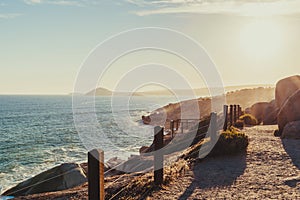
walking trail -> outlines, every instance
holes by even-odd
[[[250,141],[246,154],[242,155],[224,157],[210,158],[205,159],[197,163],[192,170],[185,175],[165,186],[160,190],[152,193],[149,199],[300,199],[300,140],[281,139],[272,135],[277,126],[257,126],[255,127],[245,128],[244,131],[248,136]]]

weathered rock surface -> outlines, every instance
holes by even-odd
[[[142,116],[142,120],[144,124],[150,124],[151,120],[150,116]]]
[[[277,115],[279,111],[279,108],[278,108],[275,100],[272,100],[267,106],[264,111],[263,124],[264,125],[273,125],[277,124]]]
[[[284,128],[287,123],[300,120],[300,89],[293,94],[293,95],[289,97],[281,108],[278,114],[277,118],[279,130],[280,135],[281,134]]]
[[[113,176],[121,174],[123,174],[123,172],[117,170],[116,168],[119,164],[120,165],[126,161],[116,157],[114,157],[110,159],[105,163],[104,164],[104,176],[106,177]],[[86,176],[88,176],[88,163],[81,163],[80,165],[83,169],[84,173],[85,171]]]
[[[247,112],[252,115],[258,120],[258,124],[264,123],[262,124],[267,125],[273,125],[277,124],[277,114],[279,109],[277,107],[275,100],[273,100],[269,102],[259,102],[252,105],[251,108],[249,108]]]
[[[295,92],[299,89],[300,89],[300,76],[298,75],[294,75],[296,76],[291,76],[283,79],[277,82],[275,92],[275,97],[278,108],[281,108],[287,99]]]
[[[254,104],[253,104],[250,109],[250,114],[254,116],[257,120],[259,125],[260,123],[261,125],[261,121],[262,122],[264,118],[264,114],[265,110],[269,105],[269,103],[267,102],[259,102]]]
[[[292,121],[294,122],[290,122],[287,124],[285,126],[282,133],[282,138],[293,139],[300,139],[300,121]]]
[[[63,190],[75,187],[84,183],[88,180],[87,179],[81,168],[78,164],[72,163],[67,163],[57,166],[51,169],[41,173],[29,179],[6,191],[3,195],[17,196],[21,196],[33,194]]]

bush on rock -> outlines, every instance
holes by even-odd
[[[233,127],[230,127],[227,131],[223,131],[220,136],[218,140],[218,141],[209,155],[211,156],[228,155],[241,153],[246,151],[249,141],[248,137],[242,132],[241,132],[237,129]]]
[[[243,115],[239,118],[239,119],[243,121],[245,125],[248,125],[253,126],[258,124],[258,121],[253,115],[249,114],[245,114]]]

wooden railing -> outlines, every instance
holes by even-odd
[[[188,130],[192,127],[195,126],[199,121],[200,123],[200,119],[177,119],[173,120],[167,120],[168,126],[164,126],[164,131],[170,133],[172,138],[173,138],[176,132],[177,134],[180,130],[180,133],[182,133],[185,131],[183,130]],[[166,128],[167,127],[169,128]]]
[[[104,151],[95,149],[88,153],[88,190],[89,200],[104,200]],[[164,131],[165,127],[156,126],[154,130],[154,181],[155,185],[161,185],[163,182],[163,153],[157,153],[159,149],[163,148],[164,144]],[[223,129],[225,132],[229,126],[233,126],[242,114],[242,110],[240,105],[224,105],[223,115],[225,119]],[[172,139],[179,130],[180,127],[180,132],[183,133],[185,128],[188,129],[194,126],[198,123],[200,124],[200,119],[178,119],[174,120],[169,120],[169,128],[165,131],[170,132]],[[211,113],[210,120],[215,121],[200,127],[196,127],[197,131],[202,130],[208,129],[209,124],[213,126],[210,131],[213,132],[217,132],[217,113]],[[212,138],[210,139],[217,139],[215,134],[210,134]],[[206,133],[202,133],[204,134],[195,137],[205,137]],[[186,126],[184,129],[184,125]]]
[[[228,127],[233,126],[234,126],[237,121],[242,114],[242,109],[240,105],[233,105],[227,106],[229,105],[224,105],[224,111],[223,109],[224,116],[225,122],[224,120],[224,125],[223,130],[226,131]],[[228,109],[229,107],[229,111],[228,113]]]

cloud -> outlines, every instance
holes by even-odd
[[[4,13],[6,14],[0,13],[0,19],[12,19],[20,16],[23,14],[17,13]]]
[[[30,4],[37,4],[42,2],[42,0],[25,0],[25,3]]]
[[[93,0],[24,0],[25,3],[31,5],[48,4],[54,5],[71,6],[80,6],[93,5],[97,4],[97,2]]]
[[[300,0],[262,0],[258,1],[248,0],[147,0],[125,0],[126,2],[137,6],[138,10],[131,12],[137,15],[142,16],[160,14],[188,13],[213,14],[231,14],[251,16],[262,16],[283,15],[296,14],[300,13]]]

